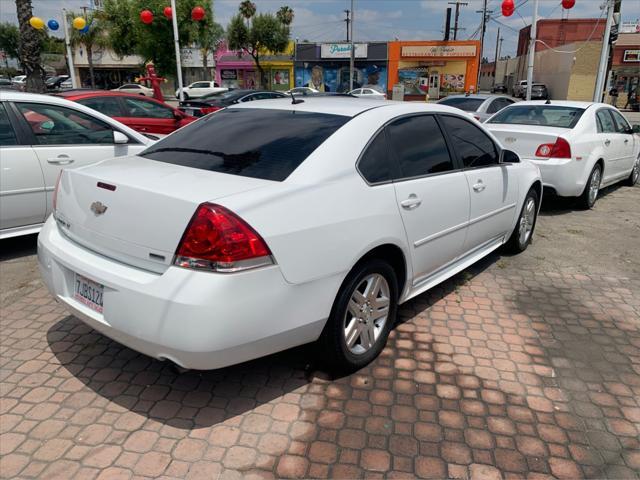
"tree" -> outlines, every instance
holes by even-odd
[[[96,12],[90,12],[86,19],[88,28],[86,32],[80,31],[75,29],[71,29],[69,41],[73,47],[82,46],[86,51],[90,77],[90,83],[92,88],[96,88],[95,80],[95,76],[93,60],[94,47],[101,48],[107,47],[109,43],[105,33],[105,26],[100,18],[100,14]],[[67,16],[69,21],[78,16],[75,12],[69,12]]]
[[[8,22],[0,23],[0,49],[4,52],[7,57],[16,58],[20,63],[20,35],[18,27]]]
[[[255,5],[248,0],[244,0],[240,5],[238,13],[231,20],[227,28],[227,39],[228,47],[233,50],[244,51],[252,57],[259,73],[260,83],[263,89],[267,87],[267,81],[264,70],[260,62],[261,57],[268,51],[275,54],[285,51],[290,37],[290,25],[293,20],[294,14],[293,10],[286,6],[281,7],[277,14],[256,14]]]
[[[25,73],[27,77],[26,80],[25,90],[29,92],[42,93],[46,91],[44,80],[45,76],[45,72],[41,64],[41,41],[38,32],[30,25],[29,20],[33,15],[31,0],[16,0],[16,6],[20,35],[20,41],[18,58],[20,59]]]
[[[208,54],[215,51],[220,43],[224,38],[225,33],[222,26],[212,20],[209,22],[205,21],[206,19],[198,23],[193,37],[194,43],[201,47],[203,60],[203,68],[208,70]]]

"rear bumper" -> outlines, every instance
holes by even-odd
[[[581,195],[587,182],[583,175],[586,165],[584,161],[578,161],[574,159],[555,159],[551,158],[546,160],[534,159],[526,159],[537,165],[540,171],[544,187],[552,188],[559,196],[572,197],[576,197]]]
[[[88,250],[67,239],[59,230],[51,216],[38,236],[38,258],[43,279],[53,295],[75,315],[94,329],[122,344],[156,359],[168,359],[186,368],[203,369],[221,368],[317,340],[327,319],[341,279],[331,277],[299,285],[290,284],[285,281],[277,265],[235,274],[218,274],[171,267],[160,275],[125,265]],[[76,272],[104,286],[103,313],[97,313],[74,298],[74,281]]]

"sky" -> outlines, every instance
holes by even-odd
[[[355,8],[354,37],[355,41],[418,40],[439,40],[443,38],[445,16],[448,0],[354,0]],[[259,12],[275,12],[281,5],[288,5],[294,10],[295,16],[292,26],[292,39],[305,40],[314,42],[346,40],[345,9],[349,9],[351,0],[254,0]],[[503,40],[501,54],[514,56],[516,51],[518,30],[531,22],[534,2],[530,0],[516,0],[517,10],[511,17],[502,17],[500,9],[502,0],[487,0],[489,10],[493,10],[492,20],[488,22],[485,37],[484,55],[492,60],[495,54],[497,31],[498,27]],[[540,0],[539,17],[544,18],[559,18],[563,15],[572,18],[596,18],[607,15],[601,10],[602,0],[577,0],[573,9],[563,12],[560,0]],[[476,12],[482,8],[483,0],[464,0],[469,5],[461,6],[458,39],[477,38],[482,14]],[[79,11],[80,7],[88,5],[91,0],[32,0],[34,13],[46,21],[51,18],[62,19],[61,8]],[[236,11],[240,0],[214,0],[214,18],[225,27]],[[640,16],[640,0],[622,0],[622,21],[636,21]],[[0,0],[0,20],[16,23],[15,0]]]

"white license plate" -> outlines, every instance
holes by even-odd
[[[104,286],[79,274],[75,273],[74,292],[74,298],[91,309],[99,313],[103,313],[103,298]]]

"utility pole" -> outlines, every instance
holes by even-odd
[[[499,57],[500,41],[500,28],[498,28],[496,40],[496,46],[494,60],[493,84],[495,87],[497,75],[497,62]]]
[[[531,96],[533,79],[533,75],[535,56],[537,37],[537,32],[538,10],[539,0],[534,0],[533,9],[533,15],[530,32],[530,39],[528,59],[527,78],[527,82],[526,99],[527,101],[531,100]]]
[[[444,41],[449,41],[450,37],[451,17],[451,9],[449,6],[446,10],[445,24],[444,31]]]
[[[478,13],[482,13],[481,31],[480,48],[480,63],[478,71],[476,88],[476,92],[479,92],[479,87],[481,70],[482,60],[483,58],[484,40],[486,29],[487,13],[493,13],[493,11],[487,11],[487,0],[483,0],[483,10],[475,12]]]
[[[184,99],[183,84],[182,72],[180,47],[179,40],[179,36],[176,11],[177,12],[175,0],[171,0],[171,4],[172,12],[175,12],[172,16],[172,24],[174,40],[177,69],[178,88],[179,94],[178,99],[181,103]]]
[[[355,52],[354,37],[354,33],[353,29],[355,13],[354,8],[354,0],[351,0],[351,10],[350,33],[351,38],[350,61],[350,87],[349,91],[353,91],[354,77]]]
[[[349,42],[350,40],[349,27],[350,29],[350,10],[346,9],[344,11],[346,15],[346,19],[344,20],[346,24],[346,41]]]
[[[615,4],[614,0],[607,0],[607,20],[604,33],[600,59],[593,99],[594,102],[601,102],[602,100],[609,54],[609,42],[612,24],[613,23],[614,5]]]
[[[75,72],[75,67],[73,57],[73,53],[70,42],[70,38],[68,28],[68,24],[69,20],[66,9],[62,9],[62,18],[64,37],[67,54],[67,58],[70,78],[71,78],[72,88],[77,89],[79,86]]]
[[[448,4],[454,5],[456,6],[455,10],[454,31],[453,40],[457,40],[457,35],[458,31],[463,29],[459,29],[458,24],[460,10],[460,6],[466,6],[469,4],[466,2],[462,2],[459,0],[454,1],[456,2],[448,2]]]

